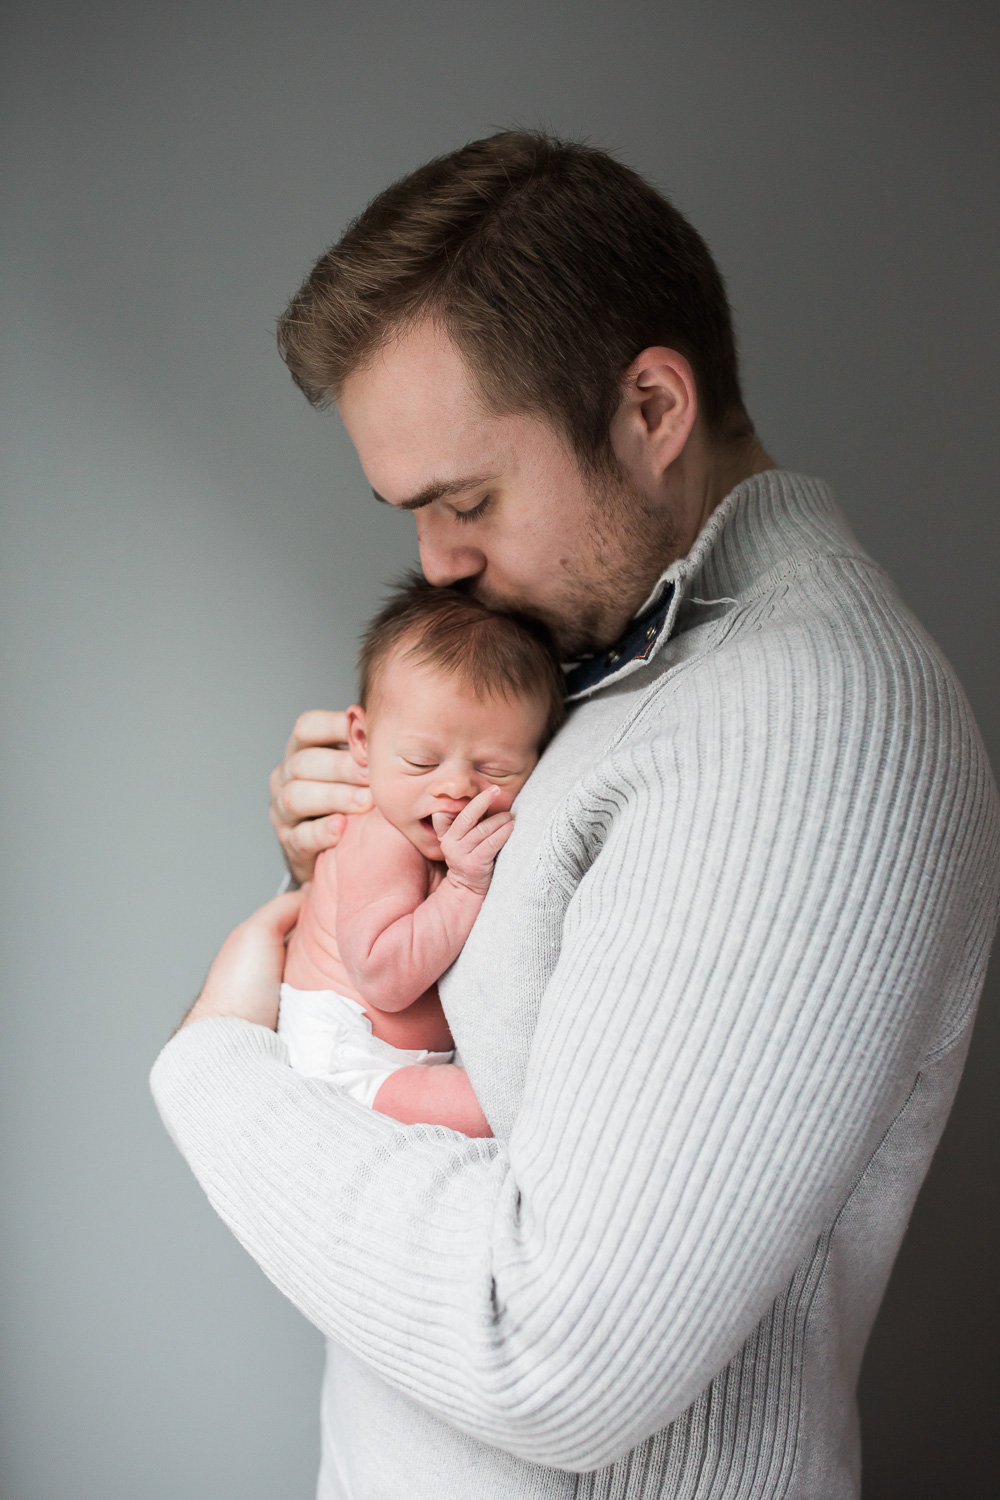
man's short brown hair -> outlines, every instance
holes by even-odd
[[[702,414],[713,437],[737,436],[752,431],[742,400],[731,314],[723,281],[707,246],[690,222],[644,179],[603,150],[528,131],[505,131],[431,161],[381,192],[317,263],[279,321],[278,346],[297,384],[316,407],[335,400],[347,376],[367,363],[392,336],[424,317],[438,318],[463,355],[489,410],[538,413],[562,431],[583,464],[603,470],[610,459],[609,425],[621,399],[623,373],[643,348],[662,344],[685,354],[694,371]]]
[[[404,655],[415,662],[436,667],[468,684],[479,697],[500,697],[512,702],[539,697],[549,704],[542,743],[547,743],[565,718],[565,679],[545,627],[529,617],[494,611],[459,589],[431,585],[417,572],[402,579],[367,628],[358,654],[360,706],[369,708],[379,673],[394,650],[402,646]]]

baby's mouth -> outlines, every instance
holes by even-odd
[[[421,824],[431,834],[436,836],[435,833],[432,816],[429,815],[419,820]]]

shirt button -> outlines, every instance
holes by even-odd
[[[652,639],[656,632],[656,628],[655,624],[647,627],[645,634],[646,641]]]
[[[620,658],[621,653],[616,651],[608,653],[607,661],[610,666],[617,662]]]

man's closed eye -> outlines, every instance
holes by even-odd
[[[492,495],[488,495],[475,506],[463,511],[452,508],[456,520],[462,523],[466,523],[482,517],[492,504],[493,499]]]

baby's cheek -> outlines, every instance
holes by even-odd
[[[400,778],[392,778],[390,783],[382,788],[381,798],[377,789],[373,793],[376,804],[387,818],[398,827],[406,823],[416,820],[419,815],[419,807],[423,794],[417,778]]]
[[[527,774],[514,782],[501,787],[501,794],[497,797],[495,810],[509,810],[517,796],[525,784],[528,778]]]

